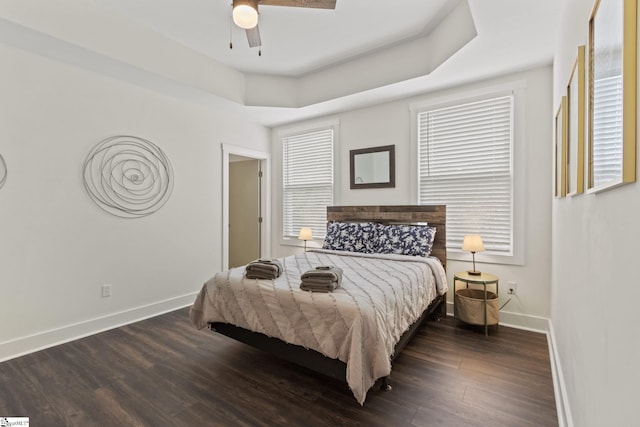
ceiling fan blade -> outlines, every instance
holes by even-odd
[[[256,25],[256,26],[250,29],[245,29],[248,41],[250,47],[257,47],[261,46],[261,39],[258,25]]]
[[[337,0],[258,0],[261,5],[294,7],[309,8],[331,9],[335,9]]]

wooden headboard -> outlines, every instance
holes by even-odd
[[[405,224],[427,223],[431,226],[436,227],[436,233],[432,250],[431,255],[437,257],[446,269],[446,205],[389,205],[383,206],[375,205],[373,206],[331,206],[327,207],[327,221],[355,222],[371,222]]]

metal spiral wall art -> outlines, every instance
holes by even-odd
[[[132,136],[115,136],[103,140],[90,151],[84,163],[84,185],[89,195],[100,208],[113,215],[126,218],[135,218],[147,216],[159,210],[168,200],[173,189],[173,173],[171,164],[162,150],[150,141]]]
[[[6,164],[1,154],[0,157],[0,187],[1,189],[4,185],[6,181],[7,177],[7,169]]]

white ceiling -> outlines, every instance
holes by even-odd
[[[258,48],[249,48],[245,33],[231,23],[231,0],[96,0],[97,4],[122,14],[132,21],[169,37],[218,61],[244,72],[293,76],[298,76],[368,52],[425,34],[458,4],[460,0],[337,0],[335,10],[270,6],[260,6],[259,27],[262,40],[262,56],[258,56]],[[233,42],[233,49],[229,49],[230,37]]]
[[[150,88],[231,112],[238,112],[257,122],[272,126],[375,104],[552,63],[560,9],[564,0],[337,0],[336,10],[260,6],[261,57],[256,48],[249,48],[244,32],[231,24],[231,0],[47,0],[3,0],[0,4],[0,40]],[[462,8],[473,20],[452,20]],[[230,37],[234,48],[229,50]],[[439,54],[437,63],[430,63]]]

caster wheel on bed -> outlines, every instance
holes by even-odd
[[[392,387],[387,378],[383,378],[382,383],[380,387],[380,390],[387,391],[392,390]]]

